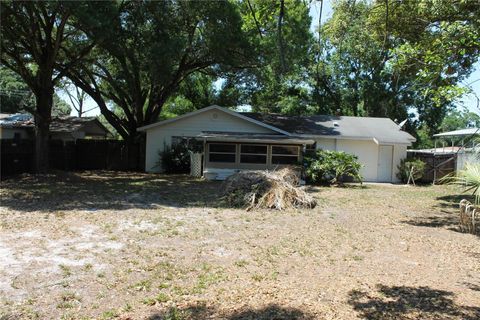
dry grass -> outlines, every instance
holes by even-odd
[[[87,172],[62,176],[37,177],[25,176],[1,184],[0,241],[0,318],[5,319],[238,319],[480,319],[480,237],[458,231],[458,201],[466,196],[453,186],[427,186],[413,187],[382,185],[348,186],[344,188],[315,188],[309,192],[319,203],[314,209],[304,210],[290,209],[286,211],[227,209],[217,200],[222,188],[220,183],[193,180],[188,177],[106,172]]]

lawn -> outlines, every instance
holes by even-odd
[[[315,209],[283,212],[265,210],[253,212],[224,208],[218,198],[222,183],[194,180],[189,177],[107,172],[85,172],[73,174],[56,174],[38,177],[25,175],[1,183],[0,242],[0,319],[114,319],[379,319],[480,319],[480,237],[458,232],[456,203],[464,196],[455,186],[406,186],[373,184],[340,188],[319,187],[310,190],[320,203]]]

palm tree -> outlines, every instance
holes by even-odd
[[[460,170],[455,177],[451,178],[450,182],[454,184],[461,185],[465,187],[465,192],[473,191],[473,194],[475,198],[475,204],[476,206],[480,205],[480,163],[467,163],[464,169]]]

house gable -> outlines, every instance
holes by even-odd
[[[210,107],[201,110],[202,112],[191,113],[185,116],[176,118],[141,128],[141,131],[146,131],[146,167],[148,171],[159,170],[155,168],[159,159],[159,152],[163,151],[166,146],[170,146],[174,138],[179,137],[197,137],[206,132],[220,132],[275,135],[287,136],[263,124],[258,124],[239,116],[234,112],[226,112],[225,109],[218,107]]]
[[[173,123],[175,123],[174,127],[178,127],[180,121],[183,124],[187,123],[192,126],[192,130],[201,129],[200,131],[215,131],[238,132],[261,133],[273,133],[287,135],[291,133],[243,115],[234,111],[214,105],[209,107],[197,110],[178,117],[156,123],[138,128],[138,131],[146,131],[162,127],[165,128],[171,127]]]

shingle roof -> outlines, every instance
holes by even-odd
[[[362,117],[340,116],[315,115],[309,116],[289,116],[277,114],[265,114],[246,112],[240,114],[281,129],[296,135],[319,136],[327,136],[347,138],[370,138],[375,139],[381,143],[410,143],[416,140],[414,137],[400,129],[397,124],[390,119],[386,118]]]
[[[62,117],[53,117],[50,126],[50,132],[73,132],[82,129],[86,129],[86,126],[94,125],[104,132],[107,134],[110,132],[94,117],[85,117],[66,116]],[[16,114],[14,115],[10,115],[7,117],[3,117],[0,121],[0,127],[5,128],[26,128],[24,129],[34,128],[35,124],[32,116],[24,114]]]

